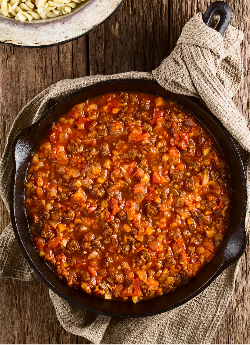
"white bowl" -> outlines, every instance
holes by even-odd
[[[119,6],[124,0],[87,0],[78,6],[69,14],[60,16],[55,18],[47,19],[34,20],[30,22],[21,22],[14,19],[5,17],[0,14],[0,42],[6,43],[19,46],[32,47],[36,47],[51,46],[56,44],[65,43],[81,36],[85,34],[106,20]]]

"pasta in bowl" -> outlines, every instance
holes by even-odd
[[[0,42],[19,46],[32,47],[36,47],[51,46],[57,44],[64,43],[79,37],[85,34],[106,20],[121,4],[124,0],[0,0]]]
[[[63,15],[71,13],[74,8],[87,1],[85,0],[54,0],[50,1],[44,0],[1,0],[0,14],[6,17],[13,18],[22,22],[35,20],[42,19],[54,18]]]

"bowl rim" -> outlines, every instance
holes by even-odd
[[[0,15],[0,42],[14,47],[37,48],[50,47],[70,42],[85,35],[106,21],[122,4],[125,0],[87,0],[79,4],[71,13],[53,18],[36,20],[29,22],[21,22],[17,20]],[[88,27],[82,27],[84,20],[86,21],[84,10],[91,13],[92,8],[98,12],[99,19],[93,23],[88,23]],[[111,6],[108,11],[104,11],[109,6],[111,1],[112,1]],[[26,39],[19,38],[23,35]],[[43,34],[47,38],[43,39]],[[72,31],[74,33],[67,34]],[[54,35],[54,39],[50,38]],[[79,32],[75,33],[76,29]],[[58,39],[58,35],[61,37]]]
[[[238,260],[245,251],[246,242],[245,220],[247,199],[246,178],[244,168],[240,155],[231,135],[214,115],[195,98],[181,95],[177,95],[195,104],[207,114],[216,124],[225,135],[234,153],[237,160],[242,182],[242,211],[239,226],[229,238],[225,244],[225,248],[229,251],[224,253],[225,257],[219,262],[216,270],[206,282],[188,296],[168,307],[155,311],[149,311],[142,313],[129,313],[121,314],[117,311],[113,312],[108,312],[104,310],[93,309],[78,302],[67,296],[48,280],[40,271],[27,251],[22,237],[16,224],[15,211],[14,206],[16,175],[17,174],[16,167],[15,151],[19,138],[25,135],[25,131],[34,129],[39,126],[58,108],[68,101],[72,100],[76,97],[89,90],[108,85],[119,85],[119,87],[123,84],[130,83],[152,85],[158,86],[159,88],[164,89],[159,84],[152,80],[138,79],[117,79],[113,80],[103,81],[83,88],[66,96],[61,100],[52,105],[36,122],[22,130],[15,138],[12,145],[12,153],[13,167],[11,179],[11,187],[10,212],[12,224],[16,238],[23,254],[34,271],[43,282],[58,295],[68,302],[82,309],[102,315],[129,318],[144,317],[159,314],[173,309],[183,304],[192,299],[205,289],[213,281],[228,267]],[[194,282],[198,275],[213,261],[217,254],[217,252],[212,260],[194,277],[190,279]],[[234,241],[240,241],[240,247],[234,253],[235,245]],[[152,301],[163,296],[159,296],[151,300],[141,301],[135,305],[148,301]],[[91,298],[100,301],[100,299],[92,295]],[[167,91],[171,95],[177,96],[174,93]],[[125,302],[127,304],[134,305],[132,302]],[[114,302],[117,303],[124,304],[124,302]],[[187,283],[180,285],[187,286]],[[164,296],[170,296],[170,293]],[[47,267],[49,266],[43,261]],[[179,289],[177,288],[173,293]]]

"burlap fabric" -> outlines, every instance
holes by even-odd
[[[74,91],[103,80],[125,78],[156,79],[163,87],[174,92],[200,97],[206,105],[221,121],[231,133],[241,148],[242,157],[246,168],[249,182],[248,163],[248,153],[250,149],[250,134],[244,117],[238,112],[231,99],[237,90],[241,80],[242,69],[240,55],[240,43],[243,38],[243,33],[230,26],[227,30],[223,38],[214,30],[207,27],[202,21],[201,14],[197,14],[185,26],[176,48],[172,54],[164,60],[160,67],[151,73],[142,73],[134,72],[109,76],[92,76],[78,79],[61,81],[43,91],[21,110],[11,130],[6,148],[0,166],[0,193],[8,209],[9,196],[10,174],[12,166],[10,155],[11,143],[18,132],[38,119],[47,107],[51,99],[58,101],[64,96]],[[80,310],[69,304],[50,291],[50,295],[59,321],[64,328],[68,331],[86,338],[95,343],[209,343],[213,336],[233,293],[235,277],[238,264],[235,264],[226,270],[205,290],[195,298],[184,305],[171,311],[152,317],[136,319],[122,319],[99,316]],[[15,240],[11,224],[3,232],[0,238],[0,276],[32,281],[34,275],[28,264],[22,256]]]

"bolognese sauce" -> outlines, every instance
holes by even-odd
[[[116,92],[95,97],[75,106],[52,125],[50,130],[33,155],[26,178],[26,209],[32,235],[40,256],[54,268],[58,276],[74,287],[82,289],[86,293],[110,299],[130,300],[136,302],[169,292],[195,275],[213,256],[221,242],[229,221],[230,201],[227,165],[210,134],[189,112],[180,106],[159,96],[133,92]]]

